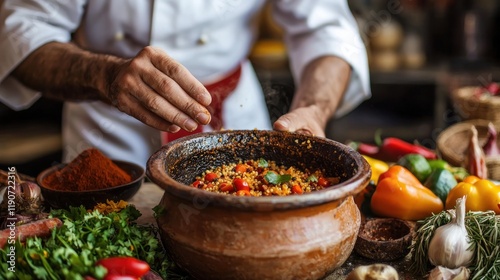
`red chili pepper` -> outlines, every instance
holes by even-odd
[[[350,143],[350,146],[362,154],[370,157],[384,161],[391,162],[396,162],[402,157],[408,154],[419,154],[423,156],[427,159],[437,159],[437,154],[433,151],[423,146],[419,145],[412,144],[400,139],[393,137],[389,137],[381,141],[379,139],[379,145],[374,145],[363,143],[358,143],[354,142]]]
[[[112,274],[108,274],[102,279],[105,280],[136,280],[140,279],[138,277],[130,276],[120,275]]]
[[[390,138],[385,138],[382,144],[381,151],[392,159],[397,159],[393,161],[395,161],[404,156],[408,154],[419,154],[423,156],[427,159],[437,159],[437,156],[435,152],[425,147],[419,145],[415,145],[394,137],[388,137]]]
[[[148,263],[133,257],[126,257],[118,256],[116,257],[111,257],[99,260],[95,265],[101,265],[107,269],[107,276],[126,276],[135,277],[134,280],[146,274],[150,269],[150,267]],[[116,277],[112,279],[117,279]]]

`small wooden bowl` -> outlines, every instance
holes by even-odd
[[[56,190],[51,188],[45,184],[44,180],[48,175],[65,167],[67,164],[60,164],[49,168],[41,172],[37,177],[37,182],[40,187],[42,196],[45,203],[51,207],[56,209],[61,208],[67,209],[70,206],[78,206],[83,205],[86,209],[91,209],[98,203],[104,203],[108,200],[118,201],[123,200],[127,201],[137,193],[145,178],[145,172],[144,168],[136,164],[129,162],[116,160],[112,160],[115,164],[130,175],[132,179],[132,181],[126,184],[103,189],[83,191],[74,191]]]
[[[404,220],[389,218],[374,218],[366,221],[361,227],[354,249],[356,253],[367,258],[379,261],[390,261],[403,258],[409,253],[413,235],[414,227],[412,223]]]

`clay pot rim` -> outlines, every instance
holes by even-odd
[[[317,205],[343,199],[351,195],[355,195],[365,188],[369,181],[371,174],[371,169],[368,163],[360,154],[350,147],[330,139],[289,132],[282,132],[269,130],[226,130],[200,133],[183,137],[168,143],[152,154],[147,164],[146,173],[148,178],[171,195],[181,198],[195,204],[204,205],[210,203],[210,205],[252,211],[262,211],[285,210],[295,209]],[[320,142],[335,146],[349,156],[354,160],[358,168],[357,172],[350,178],[330,188],[299,195],[260,197],[241,197],[210,192],[190,187],[175,180],[166,173],[165,158],[169,152],[181,146],[184,142],[192,140],[196,138],[203,138],[211,136],[223,135],[224,134],[253,134],[257,137],[261,136],[288,137],[296,137],[302,141]]]

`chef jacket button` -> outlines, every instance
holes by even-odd
[[[208,35],[204,34],[200,34],[202,35],[198,38],[197,43],[199,45],[203,45],[207,43],[209,38],[208,39]]]
[[[122,41],[124,38],[124,33],[121,31],[117,31],[119,32],[116,32],[114,37],[115,41]]]

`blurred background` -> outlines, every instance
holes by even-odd
[[[437,135],[448,126],[462,120],[450,98],[450,94],[459,87],[467,85],[481,86],[500,79],[500,16],[500,4],[494,0],[436,0],[432,1],[416,0],[348,0],[349,4],[358,24],[360,32],[367,48],[370,66],[372,97],[350,113],[338,119],[332,120],[327,127],[327,137],[343,143],[352,140],[356,141],[373,142],[376,131],[380,131],[382,136],[395,136],[411,142],[415,141],[434,149]],[[0,168],[4,170],[8,166],[16,166],[19,172],[34,176],[47,167],[60,161],[62,148],[60,133],[62,103],[42,98],[27,110],[15,112],[0,104]],[[272,19],[268,5],[258,17],[260,28],[260,36],[250,56],[266,95],[272,120],[287,112],[294,92],[294,83],[289,70],[286,48],[283,43],[281,30]]]

